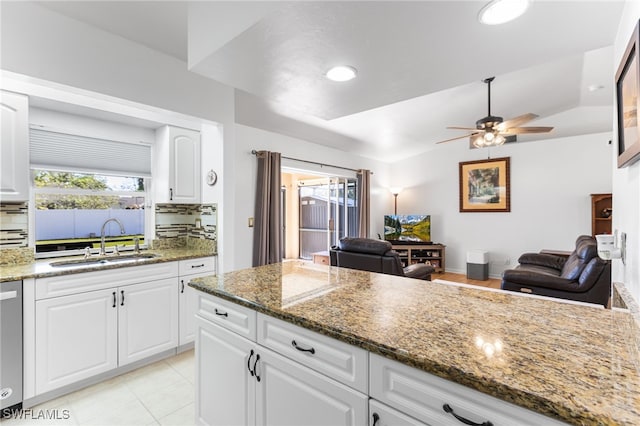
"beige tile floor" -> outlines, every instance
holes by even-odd
[[[111,379],[47,402],[32,408],[32,418],[15,419],[4,419],[0,422],[2,426],[32,425],[37,426],[62,425],[194,425],[195,412],[194,403],[194,351],[190,350]],[[58,420],[40,418],[47,412],[58,414]],[[68,410],[69,417],[65,420],[63,410]]]

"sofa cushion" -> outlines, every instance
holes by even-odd
[[[561,271],[565,263],[566,259],[562,257],[549,254],[537,253],[526,253],[521,255],[517,262],[521,265],[532,265],[539,266],[545,268],[550,268],[557,271]]]
[[[561,277],[572,280],[577,280],[580,276],[583,270],[589,261],[597,255],[597,244],[593,238],[588,238],[579,237],[576,243],[576,248],[569,257],[562,268]]]
[[[340,240],[338,245],[339,249],[345,251],[362,253],[379,255],[383,255],[392,249],[391,243],[387,241],[377,240],[362,238],[355,238],[345,237]]]

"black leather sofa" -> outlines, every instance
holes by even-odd
[[[611,272],[610,261],[601,260],[597,255],[597,244],[595,238],[584,235],[577,238],[574,251],[567,257],[541,253],[525,253],[518,259],[519,265],[515,269],[505,270],[503,274],[501,288],[507,290],[591,303],[608,306],[611,293]]]
[[[330,262],[332,266],[335,266],[414,278],[426,280],[431,280],[431,275],[435,269],[433,266],[424,264],[413,264],[404,268],[397,252],[392,249],[392,244],[386,241],[372,239],[344,237],[340,240],[338,245],[331,248],[330,253]]]

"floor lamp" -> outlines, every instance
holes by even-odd
[[[390,192],[393,194],[394,198],[394,215],[397,215],[397,198],[399,194],[402,190],[402,188],[398,187],[392,187],[391,189],[390,187]]]

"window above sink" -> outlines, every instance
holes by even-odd
[[[36,253],[44,253],[60,255],[68,255],[89,246],[92,252],[99,250],[102,225],[111,218],[116,219],[123,225],[124,233],[115,221],[105,226],[105,238],[107,247],[133,248],[137,237],[143,244],[145,227],[145,203],[147,199],[147,179],[139,176],[116,176],[111,175],[37,169],[33,171],[33,190],[35,198],[35,229]]]

